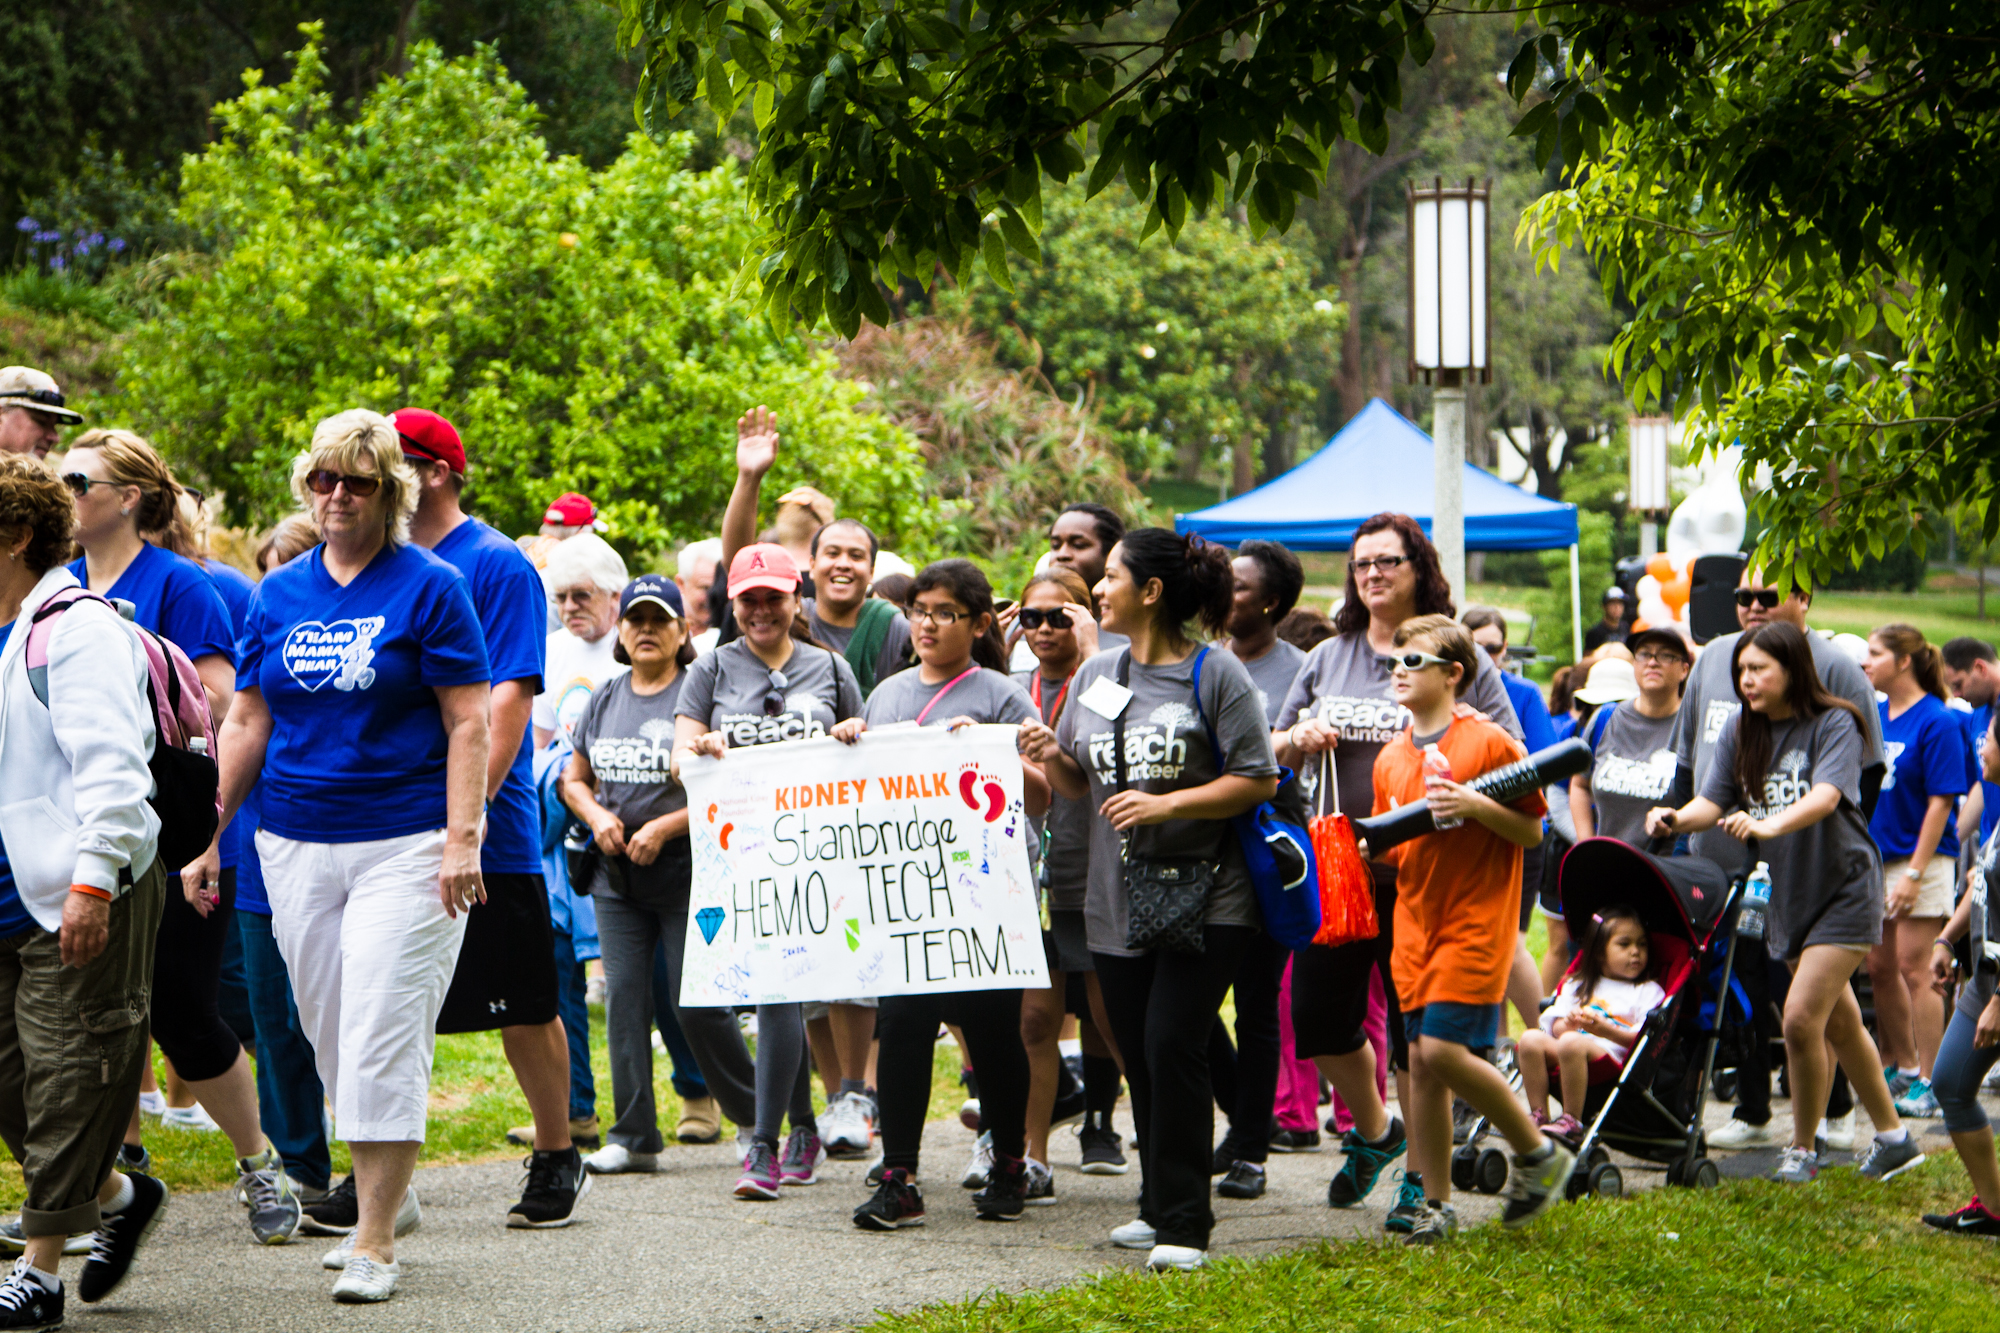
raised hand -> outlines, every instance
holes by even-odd
[[[761,479],[775,463],[780,438],[775,416],[766,406],[760,405],[743,414],[737,424],[738,435],[736,461],[739,472]]]

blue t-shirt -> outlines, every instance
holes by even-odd
[[[2000,785],[1983,779],[1980,755],[1984,736],[1989,726],[1994,706],[1990,703],[1959,715],[1964,722],[1968,749],[1968,791],[1971,781],[1977,781],[1983,794],[1983,800],[1980,824],[1980,841],[1983,845],[1992,835],[1996,825],[2000,825]]]
[[[529,697],[542,693],[546,649],[547,592],[533,564],[512,541],[477,519],[466,519],[441,540],[432,553],[459,569],[466,579],[485,640],[492,681],[526,680]],[[532,767],[533,743],[526,739],[528,722],[524,717],[521,736],[505,738],[517,743],[513,762],[487,812],[488,828],[482,851],[482,872],[538,875],[542,872],[540,804],[535,791]],[[504,739],[496,734],[490,743],[498,748]]]
[[[6,854],[4,842],[0,842],[0,938],[9,938],[31,928],[35,928],[39,925],[27,911],[18,894]],[[5,652],[15,621],[0,626],[0,654]]]
[[[445,828],[447,738],[434,688],[489,682],[483,635],[464,579],[455,568],[417,545],[386,547],[343,589],[325,570],[323,546],[271,573],[257,587],[238,649],[241,687],[260,689],[273,721],[262,774],[261,827],[295,841],[341,844],[394,838]]]
[[[233,566],[211,559],[204,559],[198,564],[210,577],[227,608],[231,630],[231,656],[233,660],[235,639],[242,631],[251,596],[255,588],[255,582]],[[223,834],[219,849],[223,868],[238,867],[239,899],[241,892],[242,864],[246,858],[255,858],[254,844],[250,840],[254,833],[254,820],[247,825],[239,816]]]
[[[1964,726],[1933,696],[1925,695],[1894,719],[1886,701],[1878,702],[1887,767],[1879,798],[1869,828],[1885,861],[1912,857],[1930,797],[1963,795],[1969,788]],[[1935,855],[1955,859],[1959,847],[1954,822],[1948,818]]]
[[[1524,744],[1530,754],[1556,744],[1559,739],[1539,690],[1530,682],[1514,672],[1501,671],[1501,680],[1521,724]]]

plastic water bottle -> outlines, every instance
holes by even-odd
[[[1452,768],[1449,758],[1443,754],[1439,746],[1434,743],[1424,747],[1423,762],[1427,789],[1434,779],[1449,782],[1452,778]],[[1439,830],[1446,830],[1460,826],[1463,822],[1462,818],[1448,819],[1434,816],[1434,827]]]
[[[1759,861],[1755,865],[1746,882],[1738,916],[1737,933],[1741,938],[1763,939],[1766,932],[1766,919],[1771,897],[1771,881],[1768,863]]]

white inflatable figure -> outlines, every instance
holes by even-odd
[[[1730,447],[1705,465],[1702,483],[1671,513],[1666,534],[1667,553],[1676,571],[1684,570],[1688,562],[1699,555],[1739,552],[1747,525],[1747,511],[1738,480],[1743,456],[1740,448]]]

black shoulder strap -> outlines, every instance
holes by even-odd
[[[1129,706],[1129,698],[1125,707],[1121,707],[1114,721],[1114,738],[1116,777],[1116,790],[1121,792],[1127,789],[1127,769],[1125,753],[1125,721]],[[1120,653],[1117,670],[1117,682],[1122,688],[1129,685],[1130,652],[1129,648]]]

